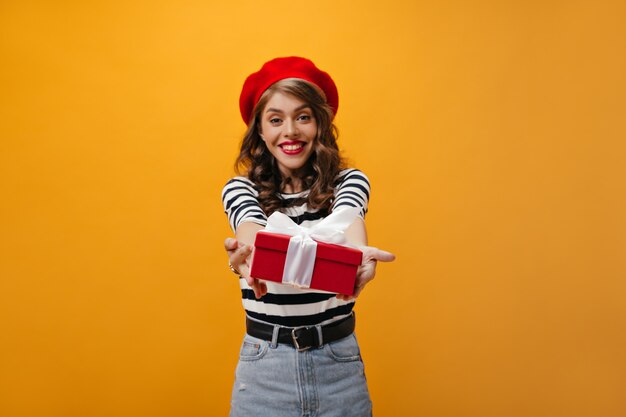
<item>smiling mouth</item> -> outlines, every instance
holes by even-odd
[[[284,143],[280,145],[279,146],[283,152],[289,155],[292,155],[300,153],[304,148],[306,144],[302,142],[297,141],[299,142],[294,142]]]

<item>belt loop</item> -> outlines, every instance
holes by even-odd
[[[318,347],[319,347],[323,346],[324,342],[323,337],[322,326],[320,325],[316,325],[315,327],[317,331],[318,337],[318,342],[319,340]]]
[[[273,350],[274,349],[277,347],[279,332],[280,328],[278,325],[274,325],[276,326],[273,326],[272,338],[270,346]]]

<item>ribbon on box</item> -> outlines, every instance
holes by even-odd
[[[344,207],[333,212],[321,221],[310,228],[298,225],[283,213],[275,212],[269,216],[265,231],[273,233],[285,234],[291,236],[286,256],[285,267],[283,273],[282,282],[302,288],[309,288],[311,282],[317,249],[317,241],[341,245],[347,242],[344,231],[354,222],[359,213],[359,209],[352,207]]]

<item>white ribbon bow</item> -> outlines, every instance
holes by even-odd
[[[301,288],[310,288],[317,248],[317,241],[341,245],[347,242],[344,231],[354,222],[360,210],[353,207],[346,207],[334,211],[320,222],[309,228],[298,225],[283,213],[275,212],[269,217],[265,231],[273,233],[285,234],[292,236],[289,242],[283,274],[282,282]]]

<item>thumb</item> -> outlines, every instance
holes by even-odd
[[[238,245],[238,243],[236,239],[232,238],[226,238],[224,242],[224,246],[227,251],[237,249]]]
[[[386,262],[390,262],[395,260],[395,255],[387,251],[376,249],[372,255],[372,258],[376,259],[377,261]]]

